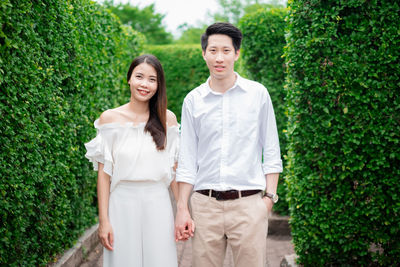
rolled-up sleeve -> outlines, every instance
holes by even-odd
[[[181,182],[188,183],[194,185],[196,177],[197,171],[197,156],[198,138],[195,130],[193,118],[192,113],[192,106],[187,96],[183,104],[182,108],[181,123],[181,135],[178,166],[176,173],[176,181]]]
[[[280,152],[279,139],[277,129],[275,116],[273,106],[269,94],[265,89],[264,102],[261,109],[260,118],[260,133],[261,141],[263,149],[263,161],[262,166],[264,174],[277,173],[281,173],[283,169],[281,157]]]

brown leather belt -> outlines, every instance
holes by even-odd
[[[263,190],[244,190],[240,191],[236,190],[220,191],[216,191],[212,190],[205,189],[207,190],[199,190],[195,191],[197,192],[204,195],[210,196],[210,192],[211,190],[211,197],[217,198],[215,199],[218,200],[231,200],[236,199],[240,197],[244,197],[256,194],[262,191]]]

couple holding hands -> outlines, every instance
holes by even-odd
[[[230,23],[216,23],[209,26],[201,38],[202,54],[211,74],[207,81],[191,91],[184,99],[180,131],[175,115],[167,109],[166,87],[163,69],[158,59],[151,55],[143,55],[133,60],[127,75],[127,80],[131,93],[130,102],[122,106],[105,111],[94,123],[98,133],[95,138],[85,145],[87,150],[86,156],[98,172],[99,238],[104,247],[103,266],[164,267],[177,267],[176,241],[192,239],[193,267],[222,267],[227,244],[232,248],[235,267],[264,267],[266,263],[265,255],[269,213],[277,199],[276,191],[279,173],[283,171],[274,112],[270,97],[265,87],[259,83],[240,77],[234,70],[234,65],[239,56],[242,32]],[[177,204],[175,223],[168,189],[169,185]]]

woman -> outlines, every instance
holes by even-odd
[[[166,108],[167,103],[164,73],[160,62],[154,55],[142,55],[133,60],[127,75],[127,79],[131,93],[130,102],[117,108],[104,111],[94,124],[97,130],[97,137],[85,144],[87,151],[86,157],[94,164],[94,169],[98,171],[98,181],[97,186],[99,214],[99,238],[104,247],[103,266],[157,267],[161,266],[172,267],[177,266],[177,257],[173,229],[173,215],[168,188],[169,184],[176,199],[177,187],[172,175],[177,157],[179,138],[178,125],[175,115]]]

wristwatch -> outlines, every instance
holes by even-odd
[[[265,193],[263,196],[264,198],[265,196],[271,199],[274,204],[277,202],[278,202],[279,197],[278,196],[277,194],[274,194],[266,192]]]

